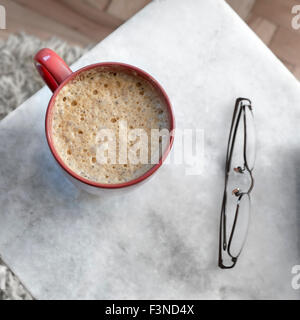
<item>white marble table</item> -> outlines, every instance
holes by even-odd
[[[41,90],[0,123],[0,252],[3,258],[35,297],[40,299],[135,298],[217,298],[300,298],[300,292],[291,288],[291,266],[300,263],[299,243],[300,181],[300,92],[298,82],[254,34],[222,0],[161,0],[152,3],[78,61],[72,68],[76,69],[90,63],[111,60],[126,62],[142,68],[154,75],[164,86],[170,97],[174,107],[178,128],[199,128],[204,130],[205,145],[204,172],[198,176],[186,176],[184,165],[165,165],[153,179],[139,189],[121,198],[98,198],[77,190],[66,180],[50,155],[44,136],[44,116],[50,93],[47,87]],[[216,266],[218,246],[218,227],[223,184],[224,153],[234,101],[237,96],[245,96],[253,99],[258,133],[258,154],[255,172],[256,182],[253,194],[252,220],[247,245],[235,270],[220,271]]]

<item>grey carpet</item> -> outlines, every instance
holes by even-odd
[[[45,41],[39,39],[33,36],[22,33],[20,34],[10,35],[8,39],[0,41],[0,120],[12,111],[44,85],[44,84],[33,65],[33,57],[38,50],[44,47],[48,47],[56,51],[69,65],[76,60],[87,50],[77,46],[73,46],[55,37]],[[0,300],[9,299],[32,299],[31,295],[22,285],[16,276],[14,275],[0,258]]]

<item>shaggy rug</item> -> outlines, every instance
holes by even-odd
[[[55,37],[44,41],[33,36],[22,33],[20,34],[10,35],[8,39],[0,41],[0,120],[12,111],[44,85],[33,64],[33,57],[38,50],[44,47],[50,48],[57,52],[69,65],[79,58],[88,48],[83,48],[76,46],[72,46],[61,40]],[[7,299],[32,299],[31,295],[26,290],[14,274],[10,270],[0,257],[0,300]]]

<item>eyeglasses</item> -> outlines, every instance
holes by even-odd
[[[220,222],[219,247],[219,267],[223,269],[234,268],[244,246],[247,235],[250,218],[250,194],[254,185],[254,181],[252,172],[254,167],[256,154],[255,142],[255,129],[251,101],[246,98],[238,98],[235,104],[227,148],[225,172],[225,183]]]

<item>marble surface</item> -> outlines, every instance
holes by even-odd
[[[299,244],[300,140],[300,92],[298,82],[254,34],[222,0],[199,1],[193,0],[159,0],[149,5],[72,66],[73,70],[90,63],[101,61],[120,61],[136,65],[148,71],[163,84],[173,103],[178,128],[203,129],[205,151],[202,175],[186,175],[185,165],[168,164],[162,167],[154,178],[140,188],[119,198],[96,197],[77,190],[66,180],[50,155],[44,135],[44,119],[46,107],[51,94],[47,88],[42,89],[0,123],[0,252],[3,258],[37,299],[88,299],[175,298],[196,299],[200,298],[231,299],[300,298],[300,292],[291,288],[291,268],[300,262]],[[217,268],[218,227],[223,185],[223,169],[227,138],[235,97],[246,96],[253,100],[258,140],[258,152],[255,172],[256,184],[253,191],[252,220],[246,247],[235,269],[224,271]]]

